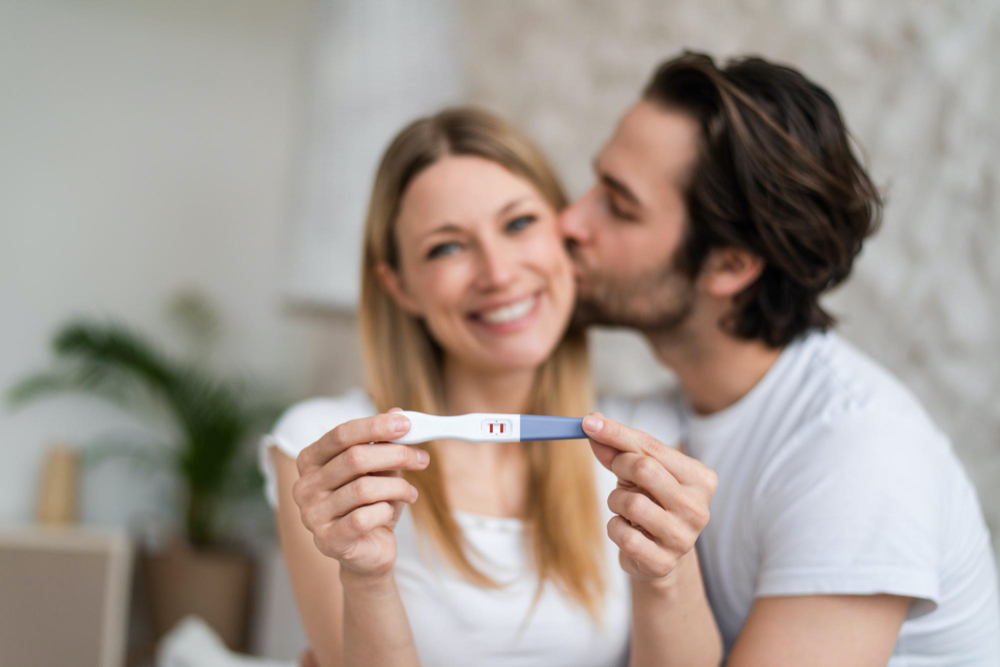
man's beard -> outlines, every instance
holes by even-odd
[[[647,333],[675,331],[688,320],[693,311],[696,293],[693,279],[689,278],[672,263],[663,270],[641,274],[627,278],[614,278],[592,272],[586,274],[586,292],[579,291],[572,324],[579,326],[597,325],[634,328]]]

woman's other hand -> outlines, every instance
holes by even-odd
[[[413,503],[417,497],[417,490],[401,476],[401,470],[422,470],[429,464],[429,454],[420,448],[388,442],[406,433],[411,425],[404,415],[391,411],[373,417],[349,421],[338,426],[301,452],[297,459],[299,477],[292,489],[293,499],[299,507],[302,523],[312,534],[318,550],[341,563],[341,575],[382,576],[391,572],[396,556],[396,544],[393,530],[405,503]]]
[[[717,484],[717,477],[712,470],[698,461],[642,432],[627,427],[598,413],[592,413],[583,421],[583,427],[590,440],[593,451],[601,463],[618,477],[618,485],[608,496],[608,506],[616,515],[608,524],[608,536],[620,547],[620,562],[623,569],[635,579],[652,582],[662,580],[670,574],[683,556],[692,550],[698,536],[709,520],[709,505]]]

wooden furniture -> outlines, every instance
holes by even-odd
[[[0,665],[92,665],[98,667],[119,667],[124,663],[132,560],[132,548],[124,532],[118,530],[74,527],[58,528],[0,526]]]

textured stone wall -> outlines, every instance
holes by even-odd
[[[590,160],[624,108],[634,99],[655,63],[687,47],[722,57],[751,53],[795,65],[834,94],[889,201],[883,229],[866,247],[850,282],[830,299],[831,308],[842,316],[842,332],[893,371],[918,394],[939,424],[948,432],[978,488],[995,535],[1000,533],[1000,302],[1000,183],[997,157],[1000,152],[1000,3],[993,1],[795,1],[729,0],[703,3],[648,0],[588,1],[559,0],[487,2],[466,0],[462,3],[468,89],[473,99],[498,110],[529,131],[549,153],[575,195],[590,184]],[[599,384],[609,390],[635,390],[663,381],[666,376],[648,363],[648,352],[633,338],[616,334],[600,336],[596,353]]]

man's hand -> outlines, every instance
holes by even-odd
[[[713,471],[696,460],[642,432],[627,427],[598,413],[593,413],[584,419],[583,428],[599,461],[619,478],[618,486],[608,496],[608,506],[616,515],[608,524],[608,536],[620,547],[620,563],[623,569],[635,579],[652,582],[664,579],[672,572],[680,559],[692,549],[698,536],[709,520],[709,504],[717,485],[717,477]]]

